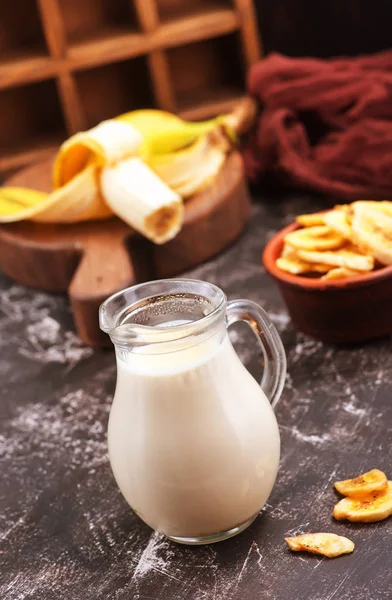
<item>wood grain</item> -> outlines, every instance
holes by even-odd
[[[146,279],[174,276],[211,258],[233,242],[242,232],[250,217],[250,201],[244,178],[243,163],[238,153],[233,152],[228,158],[221,172],[212,186],[187,201],[184,227],[176,238],[163,246],[156,246],[140,238],[123,222],[117,219],[68,225],[45,225],[28,221],[0,226],[0,267],[6,275],[25,285],[54,292],[68,292],[79,336],[88,344],[99,345],[108,341],[106,336],[100,332],[98,325],[98,306],[112,293]],[[48,192],[51,188],[51,172],[52,160],[24,170],[6,182],[11,185],[30,187]]]

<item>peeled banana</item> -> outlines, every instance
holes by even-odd
[[[117,165],[104,167],[101,174],[101,189],[108,205],[113,211],[117,215],[141,233],[157,244],[161,244],[173,238],[178,232],[182,226],[184,209],[181,197],[170,188],[138,157],[134,157],[121,161]]]
[[[182,226],[184,210],[183,200],[209,186],[221,169],[236,137],[236,132],[242,132],[254,113],[254,103],[249,100],[240,104],[233,113],[200,123],[186,122],[167,112],[155,110],[138,110],[104,121],[91,129],[74,135],[62,144],[55,161],[53,173],[54,191],[49,195],[31,190],[8,188],[0,190],[0,222],[9,222],[27,219],[44,222],[59,222],[70,223],[79,221],[106,218],[114,213],[138,231],[156,243],[163,243],[174,237]]]

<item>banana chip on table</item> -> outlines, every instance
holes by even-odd
[[[341,494],[345,496],[349,496],[355,498],[361,498],[374,492],[385,491],[388,486],[388,481],[385,473],[376,468],[371,470],[352,479],[335,482],[334,485],[335,489]]]
[[[353,552],[355,545],[352,541],[345,537],[330,533],[309,533],[292,537],[284,538],[291,550],[296,551],[306,551],[310,553],[319,554],[331,558],[346,554]]]
[[[388,481],[388,485],[387,490],[375,491],[361,498],[347,497],[338,502],[335,506],[332,515],[337,520],[347,520],[353,522],[376,522],[388,518],[392,513],[392,481]]]

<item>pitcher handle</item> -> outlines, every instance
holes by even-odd
[[[269,400],[274,410],[279,400],[285,383],[286,367],[286,357],[284,348],[280,337],[274,325],[266,312],[259,305],[252,301],[240,299],[228,302],[226,310],[226,322],[228,327],[236,322],[243,321],[247,323],[255,334],[259,341],[263,352],[264,360],[264,369],[261,383],[261,387]]]

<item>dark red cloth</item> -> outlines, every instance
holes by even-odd
[[[379,198],[392,199],[392,50],[377,55],[354,58],[324,60],[305,58],[289,58],[274,53],[251,68],[248,78],[248,92],[262,103],[262,112],[255,132],[244,151],[245,162],[248,176],[254,180],[268,172],[273,172],[302,187],[315,190],[347,200],[362,198]]]

